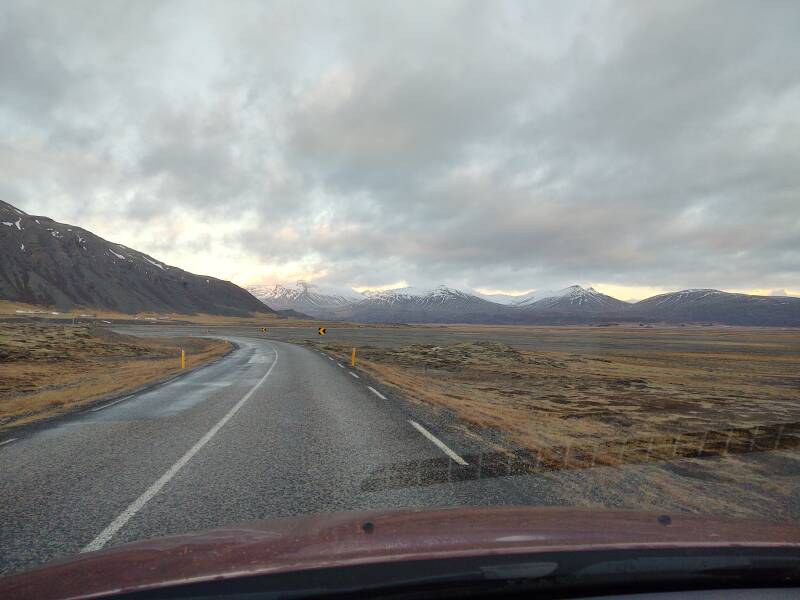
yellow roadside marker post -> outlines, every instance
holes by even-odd
[[[182,348],[181,351],[181,369],[185,369],[185,352]]]
[[[351,364],[354,368],[356,366],[356,347],[352,348]]]

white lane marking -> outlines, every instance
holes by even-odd
[[[329,356],[327,357],[328,359],[333,361],[334,359],[331,357]]]
[[[95,412],[106,408],[116,404],[132,397],[134,395],[129,395],[111,402],[96,408],[89,409],[89,412]]]
[[[409,420],[409,423],[419,431],[424,436],[430,440],[454,461],[463,466],[467,466],[468,464],[464,459],[454,452],[440,440],[421,425],[413,420]]]
[[[152,485],[140,496],[135,500],[109,525],[88,544],[81,549],[80,553],[99,550],[138,512],[190,461],[192,457],[204,447],[229,420],[233,417],[250,398],[256,390],[268,377],[277,363],[278,357],[277,349],[273,346],[273,350],[275,354],[275,359],[263,377],[252,387],[250,391],[235,404],[204,436],[175,463]]]
[[[349,371],[349,374],[354,377],[354,378],[359,379],[359,376],[355,373],[351,371]]]
[[[340,363],[337,363],[337,364],[340,368],[344,368],[344,365]]]
[[[368,386],[368,389],[381,399],[386,400],[387,398],[381,393],[377,390],[371,386]]]
[[[18,439],[19,438],[11,438],[0,442],[0,446],[2,446],[10,443]]]

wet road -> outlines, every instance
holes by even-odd
[[[45,424],[11,431],[2,437],[15,440],[0,447],[0,573],[8,574],[76,553],[145,538],[273,517],[363,509],[482,504],[561,503],[530,478],[496,478],[489,480],[458,480],[458,470],[469,468],[463,457],[486,451],[465,437],[458,437],[350,367],[310,349],[277,340],[242,336],[216,329],[215,336],[231,338],[240,348],[221,361],[155,388],[112,403],[102,403]],[[414,476],[419,485],[375,485],[376,475],[391,472],[393,465],[421,465]]]

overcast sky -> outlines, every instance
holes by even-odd
[[[588,283],[624,298],[689,287],[800,292],[800,2],[519,2],[177,2],[5,2],[0,5],[0,198],[26,211],[77,225],[183,268],[244,283],[306,280],[338,286],[436,285],[515,291]]]

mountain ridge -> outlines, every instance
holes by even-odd
[[[709,322],[733,325],[800,326],[800,298],[745,295],[708,289],[694,289],[665,293],[633,303],[620,300],[596,290],[575,285],[556,291],[529,292],[516,301],[495,302],[480,293],[471,293],[441,285],[430,289],[408,288],[385,290],[370,290],[361,294],[354,292],[353,298],[326,296],[324,289],[316,288],[316,302],[327,307],[324,313],[306,305],[304,312],[318,318],[367,322],[526,324],[586,324],[610,322]],[[272,299],[256,294],[269,306]]]
[[[162,262],[144,253],[104,239],[81,227],[60,223],[48,217],[28,214],[0,200],[0,299],[65,308],[82,306],[125,313],[148,312],[204,313],[226,315],[243,315],[255,312],[270,313],[274,312],[248,292],[232,283],[209,276],[196,275]]]

